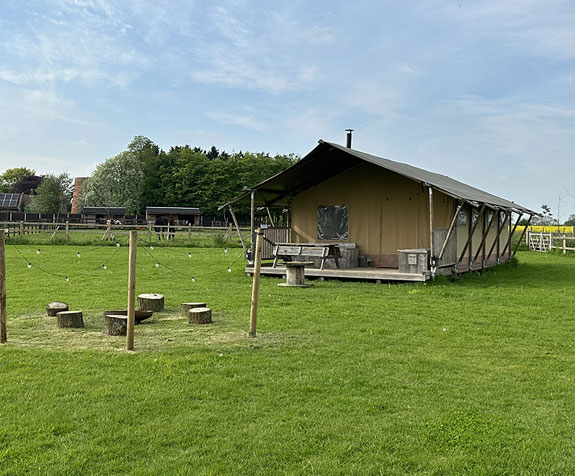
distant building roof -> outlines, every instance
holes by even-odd
[[[146,207],[146,215],[170,214],[175,215],[181,215],[196,216],[201,214],[199,208],[185,207]]]
[[[16,193],[0,193],[0,209],[18,211],[20,208],[22,198],[22,194]]]
[[[94,215],[105,215],[122,216],[126,214],[126,207],[83,207],[82,214],[87,215],[87,214]]]

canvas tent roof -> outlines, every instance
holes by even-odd
[[[289,197],[294,196],[325,180],[346,170],[361,162],[368,162],[394,172],[411,179],[428,185],[458,199],[477,204],[484,203],[494,207],[536,215],[537,213],[520,205],[458,181],[447,176],[435,173],[406,164],[379,157],[333,143],[326,142],[320,140],[318,145],[302,159],[284,171],[258,184],[234,199],[229,203],[249,203],[251,191],[254,191],[255,204],[259,206],[283,206],[287,205]]]

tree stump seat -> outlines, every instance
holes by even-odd
[[[204,307],[199,307],[195,308],[189,309],[188,314],[188,320],[189,324],[207,324],[212,323],[212,313],[210,308]]]
[[[83,316],[81,311],[61,311],[57,313],[57,323],[59,328],[84,328]]]
[[[48,316],[52,317],[56,317],[57,313],[63,311],[68,311],[69,307],[67,303],[63,302],[59,302],[55,301],[57,302],[51,302],[47,304],[45,308]]]
[[[182,303],[181,305],[181,309],[182,315],[187,317],[189,315],[188,312],[190,309],[197,308],[204,308],[206,307],[206,303],[200,302],[190,302],[186,303]]]
[[[105,334],[112,336],[127,336],[127,315],[115,314],[108,313],[104,315],[105,325]]]
[[[135,325],[139,324],[153,315],[153,311],[143,310],[135,310]],[[123,316],[127,316],[127,310],[119,310],[117,311],[105,311],[104,316],[109,315],[107,314],[114,315]]]
[[[140,310],[149,310],[159,312],[164,310],[164,296],[161,294],[157,294],[141,294],[137,296],[138,306]]]

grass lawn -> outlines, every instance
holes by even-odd
[[[572,337],[575,332],[575,260],[569,256],[520,252],[518,267],[507,266],[451,282],[445,278],[430,284],[379,284],[326,281],[307,289],[280,288],[276,278],[261,278],[258,338],[247,338],[252,280],[242,273],[243,260],[233,263],[242,250],[166,248],[138,249],[137,293],[153,292],[166,294],[166,311],[135,328],[136,353],[123,352],[124,338],[103,336],[103,310],[126,307],[128,248],[51,246],[7,246],[8,343],[0,348],[0,474],[267,475],[271,474],[362,475],[448,474],[497,475],[569,475],[575,472],[575,348]],[[62,299],[84,314],[85,330],[57,329],[53,318],[43,317],[46,302]],[[205,300],[213,311],[214,325],[191,327],[179,313],[180,302]]]

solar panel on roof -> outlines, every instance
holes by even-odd
[[[0,207],[5,208],[14,208],[18,206],[19,198],[19,194],[9,193],[2,193],[4,194],[0,194]]]

